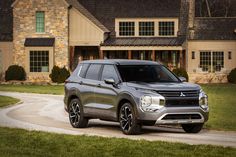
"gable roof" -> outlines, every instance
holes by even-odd
[[[90,20],[103,31],[105,32],[109,32],[109,31],[100,21],[95,18],[97,17],[95,17],[85,8],[76,0],[66,0],[67,3],[76,9],[86,17]]]
[[[171,17],[179,17],[181,0],[78,0],[81,5],[85,8],[98,20],[107,28],[111,31],[111,34],[115,35],[115,18],[138,18]]]
[[[194,35],[193,39],[196,40],[236,40],[236,35],[235,31],[236,27],[236,18],[195,18],[194,27]]]
[[[0,0],[0,18],[1,16],[0,21],[0,41],[12,41],[13,39],[13,11],[11,7],[11,5],[14,0]]]

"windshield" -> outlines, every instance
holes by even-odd
[[[162,82],[180,82],[178,78],[173,74],[165,67],[161,65],[119,65],[117,66],[120,73],[121,77],[124,82],[143,82],[147,83]]]

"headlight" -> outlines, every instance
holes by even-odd
[[[161,96],[155,96],[145,95],[140,98],[141,105],[141,109],[144,111],[148,111],[153,112],[162,108],[165,104],[165,99],[164,97],[160,95]]]
[[[199,104],[203,109],[207,109],[208,107],[208,98],[206,94],[201,90],[199,96]]]

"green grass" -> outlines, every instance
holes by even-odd
[[[211,84],[209,85],[202,85],[202,86],[204,90],[208,95],[209,99],[210,115],[209,120],[206,124],[206,127],[209,129],[221,130],[236,131],[236,85],[234,84]]]
[[[14,98],[6,96],[1,96],[0,94],[0,107],[4,107],[10,105],[15,104],[21,100]]]
[[[209,97],[210,115],[209,121],[206,123],[205,127],[209,129],[220,130],[232,131],[236,131],[236,114],[235,116],[236,110],[236,85],[234,84],[210,84],[206,85],[202,85],[203,89],[207,93]],[[31,93],[52,94],[64,94],[63,86],[59,85],[55,86],[46,85],[48,86],[32,85],[0,85],[0,91],[11,91],[22,92]]]
[[[16,129],[0,128],[0,156],[6,157],[10,157],[31,156],[66,156],[64,157],[71,156],[88,157],[92,156],[101,157],[108,157],[112,156],[121,157],[127,156],[138,157],[149,157],[153,156],[158,157],[158,156],[173,157],[181,156],[196,157],[232,157],[236,156],[236,148],[225,147],[227,148],[222,147],[206,145],[190,145],[178,143],[172,143],[156,141],[155,142],[151,142],[143,140],[138,141],[134,140],[123,139],[113,138],[107,138],[92,136],[82,136],[64,135],[48,133],[43,132],[27,131]]]
[[[32,93],[47,94],[51,94],[60,95],[64,94],[64,86],[62,85],[0,85],[0,91],[10,91],[15,92]]]

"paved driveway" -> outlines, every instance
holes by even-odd
[[[5,108],[0,109],[0,126],[12,127],[17,128],[23,128],[29,130],[38,130],[58,133],[62,133],[76,135],[81,135],[83,134],[91,136],[95,135],[99,136],[110,137],[124,138],[135,139],[143,139],[151,141],[162,141],[181,142],[191,144],[208,144],[226,146],[231,146],[236,148],[236,132],[224,132],[203,130],[197,134],[189,134],[185,133],[182,129],[166,127],[144,127],[143,129],[144,133],[140,135],[129,136],[125,135],[120,131],[118,123],[112,122],[107,122],[99,120],[89,120],[89,127],[84,129],[75,129],[70,126],[67,114],[64,110],[63,105],[63,96],[54,95],[38,94],[21,93],[5,92],[0,92],[0,95],[4,95],[14,97],[22,100],[21,104]]]

